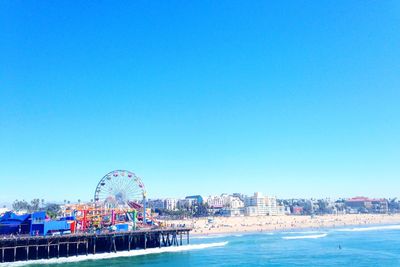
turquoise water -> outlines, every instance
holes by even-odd
[[[315,231],[300,231],[265,233],[237,235],[224,235],[192,237],[190,246],[185,246],[177,248],[170,248],[171,252],[156,253],[152,252],[161,252],[157,249],[138,253],[151,253],[146,255],[129,256],[121,254],[125,257],[116,257],[121,255],[112,254],[116,258],[106,259],[87,260],[75,262],[65,262],[57,264],[46,264],[42,263],[28,266],[94,267],[99,266],[224,266],[400,266],[400,225],[396,226],[384,226],[361,228],[330,229]],[[81,260],[85,258],[69,258],[68,261]],[[100,254],[95,257],[102,257]]]

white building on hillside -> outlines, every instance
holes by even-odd
[[[244,214],[244,203],[239,197],[226,194],[223,194],[219,196],[210,196],[206,199],[206,203],[207,203],[209,208],[213,210],[217,210],[219,211],[221,215],[230,216],[239,216]]]
[[[177,206],[178,200],[173,198],[168,198],[166,199],[165,200],[165,209],[170,210],[172,211],[177,209]]]
[[[224,199],[225,205],[226,207],[231,208],[237,209],[238,208],[243,208],[244,206],[244,202],[237,197],[236,197],[229,195],[230,196],[226,196],[225,201]]]
[[[245,198],[245,212],[244,210],[245,215],[250,216],[257,216],[276,215],[283,214],[281,209],[280,207],[278,208],[277,202],[275,197],[271,197],[265,196],[258,192],[256,192],[253,196]]]
[[[224,197],[220,196],[209,196],[206,201],[206,204],[207,202],[209,208],[216,209],[223,208],[225,204],[225,202]]]

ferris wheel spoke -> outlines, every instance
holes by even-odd
[[[115,177],[112,177],[109,181],[109,186],[110,188],[114,188],[116,186],[115,181]]]
[[[130,188],[132,189],[129,189],[126,191],[132,194],[140,194],[141,192],[141,190],[138,190],[134,188]]]
[[[127,178],[122,180],[122,184],[121,185],[125,187],[128,185],[129,181],[129,177],[128,176],[124,176]]]
[[[131,189],[135,189],[137,185],[135,185],[135,183],[131,181],[128,181],[126,185],[126,187]]]

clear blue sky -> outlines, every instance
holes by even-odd
[[[112,169],[129,169],[142,177],[151,197],[184,196],[188,194],[250,193],[259,191],[280,197],[367,196],[399,196],[400,170],[400,1],[392,1],[111,1],[110,1],[0,1],[0,201],[38,197],[53,200],[87,200],[91,198],[98,180]]]

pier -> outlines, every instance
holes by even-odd
[[[7,262],[24,261],[65,257],[69,257],[83,255],[105,253],[115,253],[121,251],[127,251],[140,249],[175,246],[181,246],[184,244],[189,244],[189,232],[193,229],[185,227],[180,228],[165,228],[119,232],[110,232],[97,234],[95,233],[79,233],[66,235],[52,236],[0,236],[0,254],[1,262]]]

